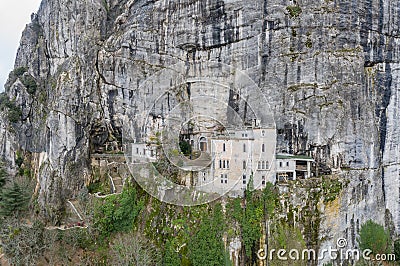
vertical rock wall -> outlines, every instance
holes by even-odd
[[[89,178],[90,168],[89,158],[92,145],[98,142],[92,133],[101,131],[105,137],[99,142],[104,142],[108,135],[117,139],[121,136],[123,118],[135,108],[138,113],[142,108],[137,98],[139,85],[157,71],[176,63],[211,60],[225,63],[246,72],[262,89],[274,110],[278,131],[278,152],[309,153],[322,165],[349,179],[351,183],[342,194],[340,212],[331,214],[337,221],[339,234],[348,234],[353,225],[372,218],[384,223],[385,207],[389,209],[397,230],[400,228],[399,159],[398,109],[400,2],[392,0],[333,1],[329,0],[276,1],[200,0],[133,0],[127,1],[107,0],[70,1],[66,0],[44,0],[38,12],[24,31],[16,60],[16,67],[25,66],[38,84],[38,89],[32,96],[18,80],[7,82],[7,95],[22,108],[23,120],[13,125],[16,133],[14,144],[32,152],[43,154],[38,178],[40,182],[39,199],[44,214],[56,220],[64,200],[73,196]],[[12,160],[10,133],[3,128],[0,132],[3,157]]]

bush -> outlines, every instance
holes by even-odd
[[[143,201],[139,201],[137,197],[137,193],[134,187],[126,187],[121,194],[117,195],[113,195],[105,198],[103,203],[96,208],[94,216],[94,224],[95,226],[103,237],[108,237],[112,232],[116,232],[127,231],[133,228],[134,222],[136,218],[139,214],[144,205]]]
[[[21,81],[26,88],[27,88],[27,92],[32,95],[33,94],[35,94],[37,87],[37,85],[35,79],[30,75],[25,75],[21,80]]]
[[[20,107],[15,104],[15,102],[10,100],[5,92],[1,93],[0,94],[0,111],[5,111],[7,112],[7,116],[10,122],[15,123],[19,121],[21,119],[22,115],[22,111]]]
[[[390,235],[388,231],[383,226],[376,223],[369,219],[365,224],[362,225],[359,233],[359,237],[357,240],[359,244],[361,250],[369,249],[372,250],[373,254],[384,254],[390,252],[391,242]]]
[[[27,68],[25,67],[18,67],[9,73],[8,81],[7,84],[13,84],[17,79],[18,78],[22,77],[27,71]]]
[[[14,105],[14,107],[9,109],[8,114],[8,118],[11,123],[16,123],[21,120],[22,114],[22,110],[18,107]]]
[[[21,77],[23,74],[27,72],[27,68],[25,67],[19,67],[17,68],[12,71],[13,75],[18,76],[16,77]]]
[[[290,17],[298,17],[302,11],[302,9],[298,6],[289,6],[286,8],[289,13]]]

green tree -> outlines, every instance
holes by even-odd
[[[181,260],[178,253],[176,251],[173,244],[173,241],[169,240],[168,239],[165,245],[165,250],[163,258],[163,265],[166,266],[174,266],[181,265]]]
[[[193,265],[194,266],[201,266],[206,265],[211,266],[215,265],[216,266],[226,265],[226,254],[224,246],[222,239],[225,226],[222,212],[222,208],[220,204],[219,204],[214,207],[214,210],[210,217],[206,217],[202,221],[199,229],[195,235],[191,239],[189,243],[189,257]]]
[[[30,75],[25,75],[21,80],[21,81],[26,88],[27,88],[27,92],[32,95],[33,93],[34,95],[37,89],[37,85],[35,79]]]
[[[272,183],[268,182],[267,181],[265,189],[263,191],[263,197],[266,215],[267,213],[268,217],[271,217],[273,214],[275,209],[277,197],[278,197],[278,193],[274,187],[274,186]]]
[[[261,236],[261,223],[263,219],[264,215],[264,208],[262,198],[260,195],[259,191],[254,191],[246,190],[245,197],[245,205],[244,212],[241,223],[242,229],[242,234],[246,255],[251,258],[256,244]]]
[[[384,228],[383,226],[376,223],[369,219],[365,224],[362,225],[360,230],[358,239],[357,240],[359,244],[361,250],[369,249],[372,250],[373,254],[382,254],[390,252],[391,242],[390,235],[389,231]]]
[[[182,153],[186,156],[190,155],[192,151],[192,147],[191,146],[187,141],[183,140],[182,139],[179,143],[180,149]]]
[[[0,215],[5,216],[10,216],[14,214],[18,216],[19,214],[27,209],[29,201],[29,196],[26,190],[20,185],[16,182],[13,182],[12,186],[7,188],[7,187],[3,189],[2,194],[2,200],[0,203]]]
[[[25,67],[19,67],[15,69],[10,74],[16,75],[17,77],[21,77],[27,70],[27,68]]]

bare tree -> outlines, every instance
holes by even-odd
[[[161,258],[160,253],[154,245],[148,240],[139,234],[130,233],[128,234],[121,234],[117,236],[111,246],[111,256],[113,265],[122,265],[144,266],[161,265]]]

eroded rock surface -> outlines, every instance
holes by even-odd
[[[117,143],[121,138],[124,115],[142,111],[138,89],[143,82],[156,72],[173,64],[209,60],[223,63],[245,72],[255,81],[265,94],[274,112],[278,135],[277,151],[298,154],[307,153],[313,156],[322,170],[326,168],[350,180],[340,199],[339,207],[327,213],[321,229],[321,235],[326,234],[327,243],[340,235],[352,236],[360,223],[370,219],[380,222],[394,223],[396,230],[400,230],[399,157],[399,73],[400,2],[391,0],[331,1],[297,1],[179,0],[106,0],[71,1],[67,0],[44,0],[23,33],[14,68],[25,67],[37,84],[37,90],[31,94],[19,78],[9,80],[6,86],[7,94],[21,110],[23,119],[15,123],[8,123],[5,115],[0,124],[1,155],[13,166],[13,155],[18,148],[38,154],[36,162],[39,200],[43,214],[56,221],[65,200],[74,197],[90,178],[90,154],[101,150],[105,143]],[[333,220],[337,230],[328,230]],[[385,216],[385,208],[391,213]]]

